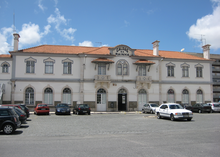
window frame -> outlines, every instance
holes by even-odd
[[[128,76],[129,74],[129,65],[127,61],[123,59],[119,60],[118,60],[116,64],[116,75],[119,76]]]

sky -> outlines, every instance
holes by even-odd
[[[49,45],[64,45],[87,46],[96,47],[105,46],[114,47],[121,44],[126,45],[133,49],[153,49],[152,41],[159,40],[159,50],[193,52],[202,53],[202,46],[210,43],[210,54],[220,54],[220,0],[61,0],[0,0],[0,54],[7,54],[13,50],[13,33],[17,32],[20,36],[19,43],[19,50],[46,44]]]

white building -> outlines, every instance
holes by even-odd
[[[209,44],[203,47],[205,58],[202,58],[179,52],[159,50],[159,41],[153,42],[153,50],[141,49],[133,49],[126,45],[120,45],[113,47],[93,47],[71,46],[47,45],[43,45],[26,49],[18,50],[18,41],[19,35],[15,34],[15,46],[14,51],[9,51],[10,55],[0,55],[0,64],[2,69],[0,73],[0,84],[4,84],[4,92],[1,97],[2,103],[24,103],[30,106],[34,106],[39,103],[46,103],[54,107],[57,103],[64,102],[74,106],[77,103],[88,103],[93,111],[122,111],[141,110],[144,103],[153,102],[160,104],[163,102],[172,102],[193,104],[197,102],[211,102],[213,95],[211,70],[213,61],[209,59]]]

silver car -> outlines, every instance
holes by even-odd
[[[211,112],[220,112],[220,104],[216,102],[211,102],[213,103],[208,103],[211,107],[212,111],[211,109]]]
[[[159,107],[158,104],[154,103],[148,103],[144,105],[143,104],[142,112],[145,113],[149,113],[154,114],[157,107]]]

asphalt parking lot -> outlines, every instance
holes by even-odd
[[[167,119],[156,119],[155,115],[148,114],[130,113],[120,113],[118,114],[102,114],[80,115],[60,115],[56,116],[55,114],[37,116],[32,114],[26,124],[20,128],[12,135],[5,135],[0,131],[0,156],[22,156],[106,156],[186,156],[207,156],[220,157],[220,113],[204,113],[202,114],[194,113],[194,117],[191,122],[183,120],[173,122]]]

